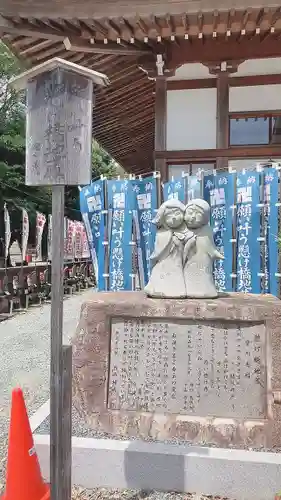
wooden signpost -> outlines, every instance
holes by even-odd
[[[105,75],[58,58],[54,58],[14,78],[10,83],[16,89],[27,89],[26,173],[26,185],[52,186],[52,282],[51,327],[50,424],[50,460],[51,500],[71,500],[71,461],[72,347],[63,345],[63,283],[64,249],[64,186],[89,184],[91,179],[92,110],[93,100],[93,84],[106,86],[109,82]]]

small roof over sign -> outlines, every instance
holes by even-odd
[[[109,80],[107,76],[103,74],[85,67],[63,59],[55,57],[26,71],[15,77],[10,80],[9,85],[13,87],[16,90],[21,90],[27,87],[27,83],[32,79],[39,75],[53,70],[57,68],[61,68],[65,70],[74,72],[91,80],[96,84],[102,86],[106,86],[110,84]]]

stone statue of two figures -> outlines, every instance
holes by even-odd
[[[157,225],[157,231],[154,251],[151,256],[152,270],[149,282],[144,290],[149,297],[162,298],[214,298],[218,296],[213,277],[213,260],[225,258],[218,251],[214,244],[212,230],[209,224],[210,214],[210,205],[202,199],[191,200],[186,206],[177,199],[170,199],[161,205],[153,222]]]

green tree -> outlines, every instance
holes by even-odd
[[[0,180],[1,184],[0,203],[2,207],[5,202],[8,203],[10,209],[15,212],[21,207],[26,208],[34,218],[36,210],[49,210],[51,200],[49,191],[47,189],[29,187],[25,186],[25,111],[24,94],[12,90],[8,85],[9,80],[23,69],[19,62],[6,46],[0,42]]]
[[[92,150],[92,179],[96,179],[103,175],[109,179],[119,175],[120,166],[116,163],[108,153],[95,141],[93,141]],[[77,187],[67,187],[65,195],[65,201],[67,206],[70,206],[74,209],[79,213],[79,195]]]
[[[1,184],[0,197],[0,209],[6,203],[13,214],[13,225],[20,227],[21,207],[26,208],[31,218],[31,225],[35,218],[36,211],[41,211],[46,214],[51,213],[51,188],[26,186],[25,181],[25,98],[24,93],[17,93],[8,86],[9,79],[23,70],[18,60],[4,44],[0,41],[0,180]],[[94,141],[92,157],[92,178],[96,178],[103,174],[109,178],[115,175],[117,165],[109,155]],[[77,187],[66,187],[65,200],[65,215],[73,219],[80,219],[79,202],[79,193]]]

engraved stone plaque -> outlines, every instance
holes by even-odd
[[[249,419],[257,419],[266,418],[266,390],[267,386],[265,364],[265,325],[260,323],[216,322],[175,321],[140,319],[115,319],[111,322],[111,345],[109,375],[108,406],[109,410],[120,410],[222,417]]]

